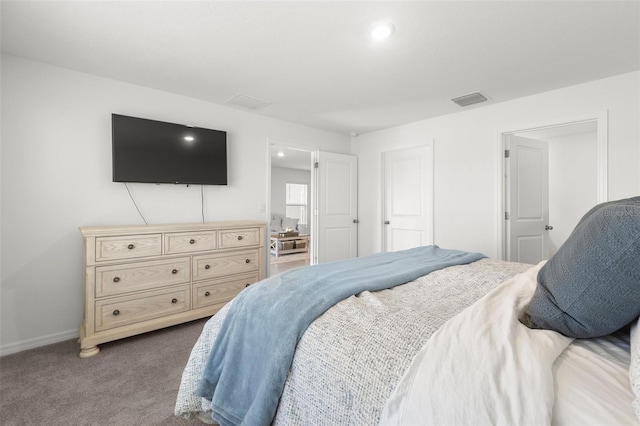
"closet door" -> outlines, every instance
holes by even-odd
[[[384,207],[383,222],[383,251],[388,252],[402,250],[420,246],[433,244],[433,180],[432,145],[413,148],[383,152],[383,203]]]
[[[351,155],[323,152],[317,152],[316,157],[317,197],[317,229],[314,254],[318,263],[322,263],[356,257],[357,253],[358,229],[357,204],[357,158]]]

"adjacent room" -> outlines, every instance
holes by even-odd
[[[271,216],[269,225],[270,241],[270,274],[276,274],[298,266],[306,266],[310,264],[310,237],[309,233],[311,214],[311,171],[313,167],[312,163],[311,152],[303,150],[289,148],[285,146],[272,145],[271,150]]]
[[[4,425],[218,425],[640,424],[640,1],[438,1],[0,1],[0,186],[0,423]]]

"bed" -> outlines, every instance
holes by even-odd
[[[297,342],[273,416],[260,419],[261,424],[288,425],[465,424],[638,424],[640,384],[640,329],[636,324],[640,306],[640,197],[595,206],[583,218],[565,244],[549,262],[530,265],[483,258],[438,269],[387,289],[362,291],[338,301],[311,322]],[[175,408],[176,416],[200,418],[204,423],[212,423],[212,402],[196,395],[225,320],[239,303],[236,298],[207,322],[184,369]],[[552,275],[557,270],[574,275],[584,282],[582,275],[606,276],[605,299],[590,286],[579,291],[569,284],[570,294],[583,294],[582,310],[600,319],[579,321],[576,327],[567,317],[582,319],[575,310],[576,300],[562,295],[565,284],[555,289],[552,282],[563,281]],[[549,314],[548,299],[563,309],[560,315]],[[624,288],[618,298],[612,296],[611,280]],[[216,419],[222,424],[240,424],[225,417]],[[612,253],[611,245],[624,247],[620,254]],[[600,315],[615,310],[615,320]],[[601,271],[583,265],[601,264]],[[616,227],[616,238],[611,239],[611,226]],[[272,352],[262,347],[257,354]],[[568,332],[561,327],[578,328]],[[253,351],[250,342],[245,351]]]

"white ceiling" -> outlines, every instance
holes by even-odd
[[[224,104],[237,95],[254,97],[271,103],[254,113],[346,134],[363,133],[462,110],[449,99],[480,90],[494,103],[640,69],[640,1],[565,1],[242,1],[147,1],[135,2],[113,1],[1,1],[2,52],[148,87]],[[368,34],[373,24],[382,20],[394,24],[395,31],[389,39],[376,43]]]

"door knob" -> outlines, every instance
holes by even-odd
[[[385,225],[389,225],[390,223],[390,221],[386,220],[384,222]]]
[[[545,230],[553,230],[553,226],[549,225],[545,225]]]
[[[357,224],[358,222],[359,224],[359,220],[357,219],[353,219],[353,223]]]

